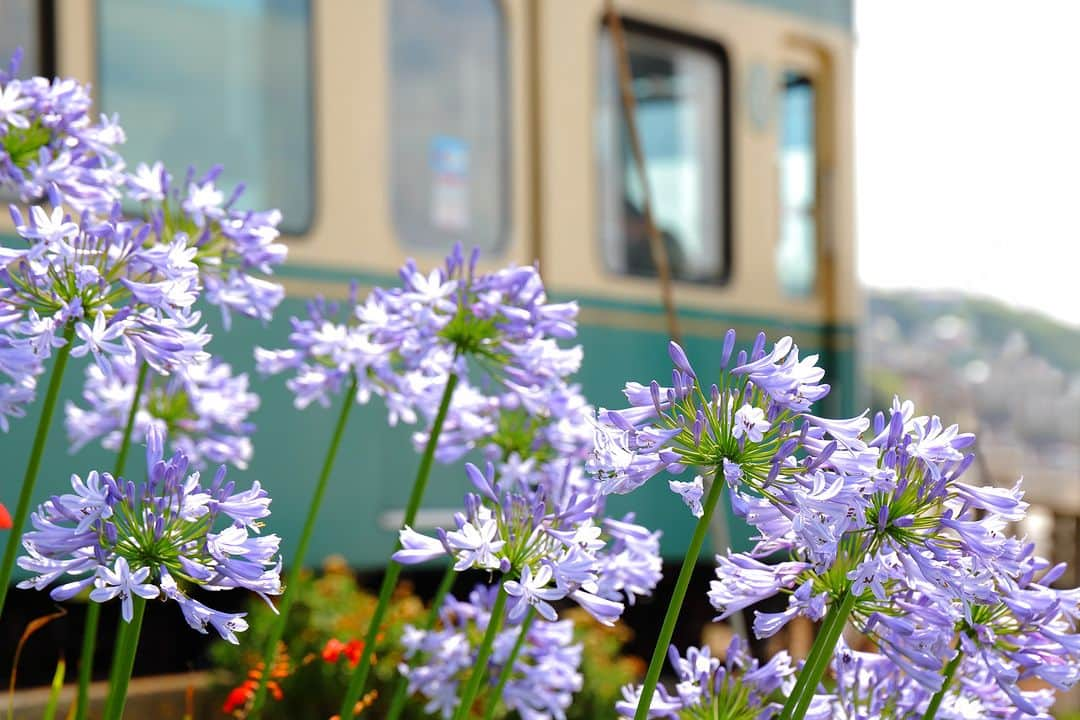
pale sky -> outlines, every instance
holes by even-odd
[[[856,0],[856,197],[860,279],[868,286],[958,289],[992,296],[1020,307],[1036,309],[1080,326],[1080,2],[1057,0]]]

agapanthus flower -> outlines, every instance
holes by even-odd
[[[467,379],[471,369],[517,395],[519,402],[534,415],[544,415],[549,391],[580,366],[581,348],[562,348],[557,341],[575,337],[577,306],[573,303],[549,303],[536,267],[510,267],[488,273],[476,272],[477,253],[466,262],[458,245],[446,260],[445,266],[424,275],[410,259],[399,273],[403,284],[389,289],[376,288],[361,303],[354,288],[342,318],[336,305],[318,301],[311,305],[307,318],[294,319],[289,348],[278,351],[256,348],[257,367],[266,374],[295,371],[288,384],[301,408],[315,401],[324,403],[355,375],[358,382],[358,401],[366,402],[374,392],[385,398],[391,424],[435,418],[450,373]]]
[[[144,437],[151,423],[161,427],[173,450],[183,452],[192,466],[201,469],[225,463],[245,470],[254,452],[251,437],[255,428],[248,418],[259,406],[259,397],[250,391],[247,374],[235,375],[229,365],[216,358],[184,366],[165,378],[148,373],[133,424],[133,436]],[[113,361],[108,375],[95,365],[88,366],[82,395],[85,407],[69,401],[66,406],[66,425],[72,453],[76,451],[99,438],[105,448],[116,451],[120,446],[135,392],[138,372],[132,359],[117,358]]]
[[[466,467],[469,480],[479,492],[466,495],[464,513],[457,513],[455,529],[439,530],[439,538],[426,537],[407,526],[400,531],[401,549],[392,557],[403,564],[413,564],[449,555],[458,571],[474,568],[502,572],[505,590],[511,597],[509,618],[519,620],[530,608],[551,622],[558,617],[552,602],[570,598],[602,623],[611,625],[625,609],[619,592],[626,593],[641,583],[625,583],[625,576],[606,582],[608,598],[600,595],[601,572],[610,567],[610,552],[618,555],[626,551],[626,535],[648,535],[644,528],[630,528],[631,523],[623,522],[618,538],[605,538],[602,526],[596,524],[597,503],[591,494],[568,493],[559,505],[550,504],[542,484],[528,481],[505,482],[497,478],[494,465],[489,462],[485,472],[470,463]]]
[[[1058,591],[1049,586],[1064,570],[1034,556],[1032,544],[1009,535],[1008,526],[1024,517],[1027,508],[1019,482],[1012,488],[979,487],[960,480],[974,457],[963,452],[975,439],[934,417],[916,416],[912,404],[896,401],[888,415],[837,421],[808,415],[799,440],[807,455],[800,461],[788,457],[781,473],[763,494],[741,485],[733,491],[733,509],[760,532],[754,550],[718,557],[717,575],[708,597],[722,618],[778,593],[788,593],[788,607],[780,612],[757,613],[753,629],[760,638],[770,636],[799,614],[817,621],[843,601],[851,607],[846,619],[873,640],[890,666],[924,688],[923,698],[948,687],[946,665],[961,652],[964,668],[993,684],[991,708],[1012,707],[1009,717],[1039,716],[1043,707],[1019,688],[1019,681],[1035,677],[1064,691],[1080,680],[1080,644],[1075,607],[1079,591]],[[761,558],[783,551],[790,555],[790,562],[761,562]]]
[[[65,580],[49,593],[54,600],[66,600],[87,589],[96,603],[119,599],[124,620],[132,619],[134,597],[176,601],[189,625],[204,634],[212,626],[224,639],[236,644],[236,633],[248,628],[243,613],[219,612],[188,596],[189,586],[213,590],[246,588],[265,598],[282,593],[277,535],[260,535],[264,519],[268,517],[270,500],[257,481],[247,490],[237,491],[221,466],[209,487],[202,485],[199,472],[187,473],[188,461],[182,451],[164,458],[164,434],[153,424],[147,434],[147,479],[137,483],[92,470],[85,479],[72,475],[72,493],[54,497],[31,513],[33,528],[22,537],[26,554],[18,559],[19,566],[35,575],[18,586],[42,590],[60,580]]]
[[[284,296],[283,286],[267,279],[274,267],[284,262],[288,247],[278,240],[281,214],[278,210],[256,211],[239,209],[244,186],[237,186],[228,196],[215,185],[223,167],[217,165],[198,179],[191,169],[182,183],[176,183],[161,162],[149,166],[140,163],[134,173],[126,176],[127,196],[140,203],[159,243],[161,253],[177,256],[198,266],[205,299],[221,309],[225,328],[229,329],[232,313],[267,321]]]
[[[933,693],[881,653],[855,651],[841,641],[831,663],[836,682],[829,692],[815,694],[806,717],[810,720],[921,720],[927,712]],[[956,678],[944,695],[933,717],[943,720],[991,720],[1047,719],[1055,697],[1053,691],[1046,689],[1015,690],[1032,712],[1018,710],[1017,705],[999,686],[986,665],[976,657],[965,657],[957,670]]]
[[[717,477],[733,486],[749,486],[761,491],[776,478],[782,464],[800,446],[793,432],[812,402],[825,396],[830,386],[818,384],[824,372],[815,366],[816,355],[800,360],[798,349],[787,336],[778,342],[771,352],[765,353],[765,335],[759,335],[750,355],[740,352],[732,369],[728,370],[736,339],[733,330],[725,336],[717,382],[711,383],[700,377],[677,342],[668,345],[673,365],[671,385],[628,383],[623,391],[631,407],[620,410],[600,410],[596,428],[596,451],[590,467],[602,481],[605,493],[629,493],[662,471],[678,472],[688,467],[699,468],[702,476],[688,483],[671,482],[671,489],[682,496],[696,516],[701,514],[701,496]]]
[[[199,292],[198,268],[189,261],[174,262],[146,243],[148,227],[121,219],[118,206],[111,217],[99,221],[85,214],[76,221],[60,205],[48,209],[35,205],[27,216],[12,206],[12,214],[22,246],[0,248],[0,369],[12,379],[12,384],[0,389],[0,412],[19,417],[22,405],[31,399],[36,376],[41,372],[43,360],[67,341],[62,336],[66,329],[73,330],[71,356],[92,358],[104,374],[110,374],[113,361],[128,361],[136,357],[161,374],[208,357],[203,349],[211,337],[199,325],[199,313],[191,309]]]
[[[426,699],[425,711],[449,719],[457,707],[461,681],[474,671],[478,653],[477,641],[492,620],[491,613],[497,589],[480,586],[471,592],[466,602],[449,595],[438,613],[442,623],[437,629],[425,630],[407,626],[403,638],[405,660],[398,669],[408,679],[410,692],[419,693]],[[573,623],[567,620],[531,624],[513,664],[513,670],[501,696],[502,703],[526,720],[549,718],[564,720],[574,693],[581,689],[583,679],[579,669],[582,657],[582,645],[573,641]],[[511,617],[496,637],[486,673],[493,684],[509,659],[521,631],[520,621]]]
[[[745,642],[738,636],[733,636],[723,660],[712,656],[708,647],[689,648],[684,656],[680,656],[673,645],[669,650],[669,660],[678,682],[673,693],[661,685],[652,699],[648,717],[687,720],[721,717],[731,720],[760,720],[774,717],[782,707],[773,700],[792,688],[794,671],[790,657],[783,650],[763,665],[751,656]],[[615,704],[621,718],[634,718],[641,692],[641,687],[625,686],[623,690],[623,699]]]
[[[71,79],[35,77],[21,79],[16,77],[21,54],[16,54],[8,70],[0,73],[0,188],[15,195],[23,203],[41,203],[52,192],[63,199],[63,203],[77,212],[87,211],[106,214],[119,198],[124,166],[116,147],[125,141],[124,132],[115,118],[102,115],[96,123],[91,115],[92,103],[88,86]]]

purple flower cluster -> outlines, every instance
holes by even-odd
[[[284,296],[283,286],[266,279],[276,265],[284,263],[288,248],[278,241],[281,214],[278,210],[256,211],[238,209],[244,188],[240,184],[228,196],[214,184],[222,171],[222,166],[216,166],[199,179],[191,169],[182,183],[176,184],[161,162],[149,166],[139,163],[135,173],[124,176],[126,196],[142,204],[147,218],[162,248],[177,247],[188,254],[199,269],[205,300],[221,308],[225,328],[229,328],[233,312],[267,321]]]
[[[892,662],[887,656],[877,653],[855,651],[841,642],[832,662],[836,682],[833,691],[815,694],[806,716],[810,720],[861,720],[865,718],[923,718],[933,693]],[[1055,699],[1055,693],[1049,688],[1017,691],[1031,712],[1018,712],[1016,703],[996,683],[984,664],[966,657],[957,670],[957,681],[950,686],[934,716],[941,720],[1008,720],[1020,717],[1050,720],[1049,711]]]
[[[148,599],[175,600],[189,625],[205,634],[211,625],[223,638],[236,644],[236,633],[248,627],[243,614],[219,612],[188,596],[186,586],[217,590],[245,588],[266,597],[282,593],[277,535],[259,535],[263,519],[269,515],[270,499],[256,481],[249,490],[237,491],[221,466],[209,487],[201,485],[198,471],[187,475],[188,459],[180,452],[165,460],[163,434],[152,424],[147,436],[147,480],[137,483],[94,471],[85,478],[72,476],[73,493],[51,498],[32,514],[33,529],[22,537],[26,554],[19,558],[19,566],[35,575],[18,586],[41,590],[63,578],[67,581],[51,590],[52,598],[63,601],[89,588],[90,598],[98,603],[120,598],[124,620],[131,621],[134,595]]]
[[[491,612],[497,587],[489,588],[479,586],[471,592],[466,602],[449,596],[440,610],[441,627],[432,631],[406,627],[403,643],[407,663],[402,663],[398,669],[409,680],[409,690],[426,698],[425,711],[449,719],[457,707],[461,678],[473,671],[477,658],[476,642],[491,621]],[[512,674],[502,693],[501,700],[510,709],[527,720],[550,718],[564,720],[573,694],[582,688],[582,676],[579,670],[582,657],[582,645],[573,641],[573,626],[570,620],[532,624],[514,661]],[[510,657],[521,630],[520,624],[512,620],[496,636],[488,668],[492,682],[499,676]]]
[[[391,422],[415,423],[421,415],[434,417],[450,372],[466,378],[471,362],[487,379],[516,394],[520,404],[538,415],[547,401],[547,393],[580,366],[581,348],[562,349],[557,341],[575,336],[577,305],[549,303],[536,267],[511,267],[484,274],[476,272],[476,253],[466,262],[458,245],[448,257],[444,266],[424,275],[411,260],[400,270],[401,286],[388,289],[376,288],[361,304],[354,289],[342,318],[336,305],[317,300],[310,305],[308,317],[294,320],[288,350],[255,349],[259,370],[270,375],[290,370],[296,375],[287,382],[301,408],[315,401],[325,404],[354,375],[358,381],[358,401],[366,402],[373,392],[384,397]]]
[[[125,142],[125,134],[116,119],[103,116],[96,123],[91,116],[92,101],[88,87],[72,79],[16,78],[20,56],[17,52],[7,71],[0,71],[0,188],[15,195],[24,203],[41,203],[51,194],[62,198],[64,203],[78,213],[85,211],[107,214],[120,196],[119,186],[122,181],[123,162],[117,152],[117,146]]]
[[[216,359],[184,366],[168,377],[147,376],[133,424],[133,435],[146,436],[150,425],[158,426],[170,440],[172,450],[184,453],[192,467],[203,469],[224,463],[245,470],[254,452],[250,437],[255,429],[247,417],[259,407],[259,397],[250,391],[247,374],[235,375],[229,365]],[[87,406],[82,407],[72,402],[67,402],[65,424],[73,453],[99,438],[106,449],[118,450],[136,392],[137,369],[131,359],[117,359],[111,364],[112,374],[106,374],[96,365],[87,366],[83,397]]]
[[[401,548],[393,559],[407,565],[449,555],[458,571],[476,568],[502,572],[507,593],[513,598],[508,618],[519,621],[531,607],[545,620],[556,621],[557,613],[552,603],[568,597],[601,622],[610,625],[622,614],[624,594],[632,598],[638,588],[650,592],[658,579],[657,562],[652,560],[658,549],[658,536],[628,521],[602,523],[594,494],[567,492],[560,503],[549,502],[542,478],[497,476],[493,465],[489,463],[485,472],[470,463],[466,467],[469,478],[478,491],[465,496],[465,512],[457,514],[455,530],[439,530],[438,539],[423,535],[406,526],[400,533]],[[627,567],[627,560],[647,557],[647,565]],[[605,570],[615,573],[613,577],[601,578]],[[615,533],[605,537],[605,528]]]
[[[745,642],[738,636],[734,636],[727,649],[723,660],[713,657],[708,647],[689,648],[685,656],[680,656],[674,646],[669,647],[669,661],[678,681],[674,694],[661,686],[653,697],[648,718],[724,718],[728,720],[764,720],[775,716],[781,706],[770,701],[771,696],[789,691],[793,682],[794,669],[787,652],[779,652],[763,665],[751,656]],[[621,718],[634,718],[641,692],[641,687],[626,686],[623,690],[623,700],[615,704]]]
[[[85,214],[77,221],[57,205],[50,210],[35,205],[27,218],[12,207],[17,233],[26,245],[17,248],[0,247],[0,369],[13,380],[0,394],[0,415],[21,415],[21,406],[32,399],[34,383],[45,359],[66,341],[60,335],[70,327],[74,329],[73,357],[92,356],[104,374],[110,374],[112,360],[130,361],[136,357],[162,374],[209,357],[203,350],[210,337],[199,325],[200,315],[192,308],[199,294],[199,271],[181,241],[169,248],[147,243],[148,227],[114,215],[100,221]]]
[[[965,453],[976,438],[934,417],[917,416],[911,403],[896,401],[888,413],[837,420],[809,414],[810,403],[826,394],[821,372],[785,338],[768,353],[761,335],[748,355],[742,355],[707,391],[679,346],[669,348],[675,367],[671,386],[628,384],[629,410],[600,412],[593,469],[609,492],[628,492],[662,470],[678,471],[690,465],[704,472],[692,482],[670,484],[698,516],[703,496],[720,475],[729,487],[732,509],[758,532],[753,550],[719,555],[709,598],[722,619],[781,592],[789,597],[787,609],[755,615],[754,632],[760,638],[771,636],[798,615],[818,620],[835,611],[875,642],[881,652],[861,665],[890,668],[923,688],[908,694],[926,706],[951,678],[946,665],[961,653],[963,678],[953,691],[959,704],[971,692],[1010,717],[1041,716],[1046,704],[1017,684],[1032,677],[1066,690],[1080,679],[1079,589],[1061,591],[1050,586],[1064,570],[1034,556],[1032,544],[1008,534],[1009,525],[1023,519],[1026,510],[1019,484],[1010,489],[972,486],[960,479],[975,457]],[[720,365],[726,369],[733,349],[734,334],[727,334]],[[858,711],[845,717],[880,717]]]
[[[771,352],[765,353],[765,335],[760,334],[750,355],[740,352],[731,371],[721,373],[717,383],[703,384],[680,346],[672,342],[668,349],[673,362],[672,385],[628,383],[623,391],[631,407],[620,410],[600,410],[596,428],[596,451],[590,467],[601,480],[604,493],[629,493],[662,471],[681,472],[688,467],[702,468],[704,474],[688,483],[671,483],[672,490],[682,496],[695,515],[701,515],[700,500],[718,472],[731,486],[746,485],[760,489],[777,479],[783,463],[799,445],[792,431],[813,402],[827,395],[830,386],[819,384],[824,372],[815,366],[817,355],[800,360],[798,349],[788,337],[779,341]],[[735,346],[735,333],[729,330],[723,345],[720,367],[726,371]]]

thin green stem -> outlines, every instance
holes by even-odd
[[[803,664],[803,668],[814,666],[825,651],[822,643],[816,641],[822,637],[828,634],[838,618],[837,614],[829,611],[824,619],[814,643]],[[801,677],[794,686],[785,703],[785,709],[793,712],[806,688]]]
[[[86,720],[89,707],[89,687],[92,679],[93,665],[101,608],[101,604],[90,601],[88,605],[84,628],[83,640],[80,657],[75,720]],[[113,475],[115,479],[123,476],[126,460],[130,447],[134,425],[149,369],[148,365],[144,360],[140,367],[119,450],[118,449]],[[118,630],[116,648],[122,639],[122,632]],[[114,680],[110,672],[110,681]]]
[[[132,599],[133,605],[133,617],[129,624],[131,629],[130,633],[125,633],[123,645],[117,648],[116,652],[118,660],[118,673],[114,682],[110,684],[109,694],[107,700],[103,720],[121,720],[126,702],[127,692],[133,667],[146,605],[145,599],[135,595]]]
[[[32,446],[29,461],[25,472],[16,510],[8,536],[0,572],[0,616],[2,616],[4,606],[17,554],[21,546],[22,530],[28,516],[34,488],[66,366],[71,350],[74,334],[74,324],[70,322],[66,325],[63,335],[66,342],[57,352],[46,393],[45,399]]]
[[[326,456],[308,510],[306,518],[295,554],[292,560],[292,573],[299,573],[303,568],[309,544],[316,524],[319,511],[342,439],[349,414],[356,401],[357,378],[354,374],[343,398],[343,402]],[[278,608],[278,614],[271,628],[263,654],[263,669],[255,695],[252,701],[251,718],[257,718],[265,701],[267,678],[276,658],[278,646],[283,636],[290,611],[297,595],[286,588]]]
[[[724,484],[722,478],[714,477],[703,507],[703,513],[697,524],[677,579],[674,591],[666,612],[660,633],[657,639],[645,679],[634,720],[647,720],[652,699],[668,652],[668,648],[681,610],[691,577],[709,529],[710,523]]]
[[[963,659],[963,654],[958,647],[955,657],[946,665],[944,670],[942,686],[931,699],[927,709],[923,716],[923,720],[933,720],[950,686],[956,672]]]
[[[484,715],[484,720],[493,720],[498,704],[505,687],[513,673],[513,666],[527,638],[528,633],[536,615],[535,610],[531,607],[522,622],[518,636],[509,656],[502,667],[497,683],[493,692],[489,693],[486,709]]]
[[[469,714],[482,682],[487,674],[487,664],[493,649],[494,641],[503,624],[508,595],[500,584],[485,634],[481,642],[476,660],[454,715],[454,720],[464,720]]]
[[[849,589],[842,594],[838,605],[833,605],[814,644],[814,650],[801,672],[792,693],[781,712],[780,720],[803,720],[814,696],[817,687],[822,678],[857,599],[856,594]]]
[[[422,626],[423,630],[431,630],[436,624],[443,601],[453,585],[457,575],[452,563],[448,563],[446,570],[434,597],[430,608]],[[408,678],[403,674],[399,674],[395,682],[394,690],[390,707],[386,716],[385,720],[397,720],[404,709],[408,696]]]
[[[342,720],[353,717],[352,712],[368,678],[378,633],[403,566],[391,559],[387,566],[376,606],[361,652],[360,660],[351,678],[339,711]],[[403,518],[403,525],[411,525],[421,504],[430,473],[438,440],[449,409],[452,396],[458,382],[458,375],[451,372],[448,376],[439,407],[426,444]],[[400,540],[395,543],[395,548],[400,548]]]

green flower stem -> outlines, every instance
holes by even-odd
[[[724,484],[723,479],[719,477],[714,477],[703,507],[703,513],[696,525],[687,553],[684,558],[672,597],[669,603],[647,672],[635,716],[635,720],[647,720],[652,699],[668,652],[668,648],[681,610],[691,577],[709,529],[711,520]]]
[[[486,709],[484,715],[484,720],[493,720],[499,700],[502,696],[504,689],[513,673],[513,666],[524,644],[531,626],[536,615],[534,608],[530,607],[522,623],[518,636],[509,656],[502,667],[495,689],[489,694]]]
[[[453,569],[453,563],[448,563],[446,570],[434,597],[430,608],[422,626],[423,631],[431,630],[435,625],[439,617],[439,611],[446,596],[449,592],[458,573]],[[403,674],[399,674],[395,684],[391,704],[387,714],[385,720],[397,720],[404,709],[408,696],[408,678]]]
[[[377,603],[361,652],[360,660],[352,676],[338,713],[343,720],[353,717],[353,709],[363,690],[369,674],[378,633],[402,568],[400,564],[391,559],[386,568]],[[456,372],[448,376],[439,408],[426,444],[404,515],[403,525],[411,525],[414,521],[425,491],[434,458],[434,454],[458,379]],[[399,540],[394,548],[400,548]]]
[[[465,720],[469,715],[481,685],[487,674],[487,664],[493,649],[494,641],[503,624],[508,595],[500,584],[486,631],[481,642],[476,660],[454,716],[454,720]]]
[[[781,712],[780,720],[803,720],[819,683],[822,678],[857,599],[856,594],[849,589],[842,594],[838,605],[833,605],[828,612],[825,621],[793,690]]]
[[[819,658],[825,651],[823,645],[815,641],[828,633],[836,622],[837,615],[831,612],[826,614],[814,643],[803,664],[803,668],[808,668],[816,664]],[[793,711],[806,688],[800,677],[794,686],[785,703],[786,709]]]
[[[295,554],[292,560],[293,573],[299,573],[303,568],[309,544],[316,524],[319,511],[338,451],[350,411],[356,403],[357,378],[354,374],[343,397],[342,406],[310,505]],[[257,718],[265,701],[267,679],[276,658],[278,646],[283,636],[290,611],[297,594],[286,587],[278,609],[278,614],[270,630],[263,656],[263,669],[255,695],[252,701],[251,718]]]
[[[84,628],[83,640],[80,657],[75,720],[86,720],[89,707],[89,688],[93,671],[93,665],[101,608],[101,604],[90,601],[88,605]],[[122,477],[131,442],[132,433],[149,367],[145,360],[140,367],[120,447],[118,451],[113,474],[114,478]],[[117,648],[122,638],[122,626],[117,634]],[[111,675],[110,680],[115,681]]]
[[[942,686],[935,694],[932,698],[926,711],[923,716],[923,720],[933,720],[950,686],[956,672],[964,657],[962,653],[958,647],[955,657],[948,663],[944,669]]]
[[[126,702],[126,698],[133,667],[146,605],[146,600],[138,596],[133,596],[133,617],[129,625],[131,631],[124,634],[124,643],[116,650],[118,674],[115,682],[111,683],[103,717],[104,720],[121,720]]]
[[[2,616],[4,606],[17,554],[21,546],[22,531],[29,513],[33,492],[50,428],[52,418],[59,394],[65,369],[71,350],[75,331],[73,322],[69,322],[65,327],[63,335],[66,344],[57,350],[55,363],[51,373],[44,402],[35,435],[28,464],[24,476],[16,510],[8,536],[0,572],[0,616]]]

